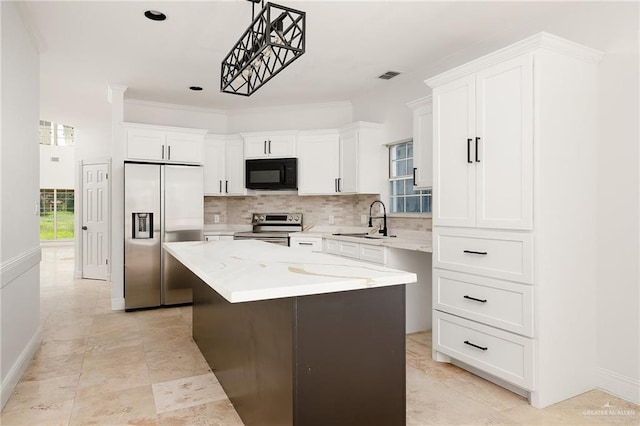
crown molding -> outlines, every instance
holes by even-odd
[[[501,62],[538,49],[545,49],[591,63],[599,63],[605,53],[545,32],[542,32],[537,34],[503,48],[445,72],[425,80],[426,84],[433,88],[473,73]]]
[[[220,114],[224,115],[227,114],[227,111],[219,109],[210,108],[202,107],[197,107],[185,105],[158,102],[135,99],[125,99],[125,104],[133,105],[137,105],[158,108],[170,109],[185,110],[195,112],[207,113]]]
[[[426,96],[406,103],[406,104],[409,108],[414,109],[427,105],[431,104],[432,100],[432,95],[428,95]]]

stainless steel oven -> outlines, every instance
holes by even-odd
[[[233,235],[235,240],[244,240],[248,239],[259,240],[285,246],[289,245],[288,233],[302,231],[302,213],[253,213],[252,218],[253,231],[247,232],[237,232]]]

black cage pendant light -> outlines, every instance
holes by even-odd
[[[305,52],[305,12],[286,7],[268,2],[264,5],[264,0],[247,0],[253,3],[253,21],[221,63],[221,92],[249,96]],[[262,2],[262,11],[255,17],[255,4]]]

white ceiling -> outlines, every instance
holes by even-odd
[[[53,108],[64,110],[82,109],[96,96],[104,103],[108,83],[128,86],[126,98],[218,109],[229,109],[350,100],[388,83],[376,77],[389,70],[411,73],[492,36],[505,28],[560,10],[565,5],[555,2],[531,2],[323,1],[277,1],[284,5],[305,11],[307,15],[307,45],[305,54],[249,98],[220,93],[220,62],[248,26],[251,16],[251,3],[244,0],[222,1],[139,2],[117,1],[61,1],[23,2],[22,10],[41,41],[41,100],[47,111]],[[148,9],[160,10],[169,16],[165,22],[152,22],[142,15]],[[193,92],[187,89],[193,85],[205,87],[203,92]]]

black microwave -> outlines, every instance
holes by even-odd
[[[267,159],[252,159],[246,160],[245,169],[245,185],[247,189],[264,190],[297,190],[297,158],[269,158]]]

